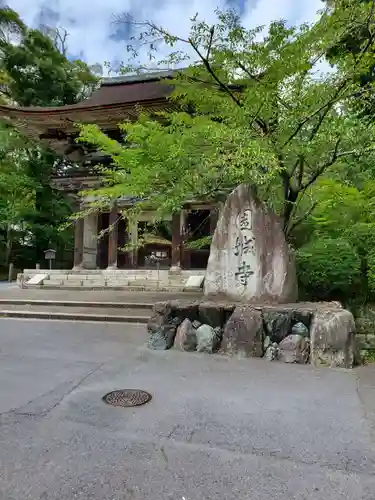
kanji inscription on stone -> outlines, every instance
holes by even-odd
[[[239,227],[241,231],[246,230],[252,230],[252,215],[251,210],[247,209],[240,214],[239,215]]]
[[[238,266],[237,271],[235,275],[236,280],[240,285],[247,286],[248,282],[248,279],[255,273],[251,270],[251,266],[244,261],[242,261],[242,263]]]
[[[253,254],[255,253],[254,244],[254,237],[251,237],[244,235],[236,237],[236,242],[234,246],[234,255],[237,256],[241,256],[250,252]]]
[[[235,188],[227,198],[225,205],[220,210],[220,215],[212,240],[204,284],[204,292],[206,296],[220,296],[249,303],[253,299],[269,300],[279,302],[296,301],[297,297],[296,275],[294,264],[294,253],[290,250],[284,234],[282,220],[258,198],[254,188],[247,184],[241,184]]]

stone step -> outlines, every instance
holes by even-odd
[[[84,286],[91,285],[96,285],[105,286],[107,283],[107,286],[113,285],[130,286],[141,286],[154,287],[156,288],[162,286],[183,287],[187,281],[165,281],[149,280],[141,279],[130,281],[126,279],[122,279],[118,278],[114,279],[106,279],[103,277],[101,277],[97,279],[85,279],[63,280],[57,280],[54,278],[49,280],[45,280],[43,284],[50,285],[79,285],[83,284]]]
[[[101,278],[104,276],[100,273],[92,274],[70,274],[62,273],[60,274],[49,274],[49,279],[61,280],[61,279],[65,280],[84,279],[92,279]]]
[[[0,317],[40,319],[86,321],[110,322],[135,323],[146,324],[149,318],[151,313],[150,309],[132,308],[123,308],[101,307],[99,312],[87,306],[77,307],[57,305],[53,306],[49,305],[2,304],[0,307]]]
[[[100,290],[105,288],[105,283],[99,284],[91,284],[89,283],[85,284],[81,284],[81,282],[75,282],[71,283],[63,282],[53,282],[45,281],[43,285],[39,286],[40,285],[32,285],[24,284],[23,288],[28,289],[70,289],[74,290],[85,289],[89,290],[92,289],[96,289]]]
[[[147,300],[140,301],[144,297],[140,296],[137,297],[138,301],[130,302],[99,301],[85,300],[44,300],[28,298],[30,299],[16,299],[0,298],[0,309],[8,305],[16,308],[20,306],[35,307],[33,306],[53,307],[66,308],[64,307],[79,308],[100,309],[105,308],[122,310],[120,309],[144,309],[151,312],[153,307],[154,302],[149,301],[149,295],[144,298]]]
[[[24,284],[24,289],[40,289],[49,290],[47,289],[55,290],[59,289],[64,290],[93,290],[91,291],[99,290],[118,290],[132,292],[141,292],[146,291],[153,292],[187,292],[187,293],[191,292],[195,293],[200,292],[200,289],[193,289],[185,290],[185,286],[170,286],[160,285],[159,287],[144,285],[133,285],[131,286],[118,284],[92,284],[88,283],[88,284],[75,283],[53,284],[46,282],[41,286],[37,285],[30,285]]]
[[[65,275],[53,275],[44,280],[44,284],[50,284],[59,285],[68,283],[69,284],[74,284],[78,283],[93,284],[97,283],[102,284],[108,283],[109,284],[134,285],[138,286],[139,285],[156,286],[159,282],[165,285],[178,286],[184,286],[187,281],[185,278],[175,278],[171,277],[167,280],[146,279],[143,277],[138,277],[135,279],[130,279],[124,276],[110,276],[100,275],[96,276],[92,275],[80,275],[82,276],[73,275],[68,277]]]
[[[184,286],[186,282],[187,281],[166,281],[146,280],[135,280],[131,281],[126,281],[127,285],[130,286],[150,286],[148,287],[155,286]],[[108,284],[110,282],[115,282],[115,280],[108,280]]]
[[[77,272],[71,272],[64,270],[60,272],[52,272],[41,284],[25,281],[23,283],[23,287],[29,289],[33,288],[75,290],[100,290],[105,289],[135,291],[158,291],[181,292],[185,291],[185,287],[189,276],[196,272],[169,273],[164,272],[160,274],[160,280],[158,280],[155,271],[145,270],[114,271],[102,272],[95,271]],[[190,291],[199,292],[199,288],[189,288]],[[203,275],[204,271],[196,273]]]
[[[83,283],[83,286],[96,285],[106,286],[105,285],[106,281],[102,278],[98,279],[84,279],[78,280],[80,279],[70,280],[57,280],[53,279],[44,281],[45,286],[46,285],[66,285],[81,286]]]
[[[66,275],[65,277],[61,278],[59,277],[61,276],[50,276],[50,279],[62,279],[69,281],[82,280],[99,280],[104,278],[105,277],[101,274],[96,274],[98,275],[91,274],[93,275]]]

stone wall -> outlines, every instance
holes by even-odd
[[[357,342],[360,353],[362,358],[367,359],[374,361],[375,359],[375,304],[366,304],[356,315],[357,337]]]
[[[193,351],[216,352],[244,357],[263,357],[270,361],[279,360],[291,363],[304,363],[311,362],[314,366],[352,367],[356,359],[355,326],[353,315],[336,302],[283,304],[275,305],[246,305],[226,302],[170,301],[155,304],[152,315],[148,323],[149,347],[153,349],[169,349],[174,346],[184,351]]]

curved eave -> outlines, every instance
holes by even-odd
[[[72,161],[82,161],[82,154],[77,150],[71,151],[71,139],[77,132],[77,124],[95,124],[104,130],[116,129],[119,123],[126,121],[132,121],[136,120],[142,109],[150,113],[171,110],[173,104],[165,98],[129,103],[121,103],[91,106],[74,105],[49,108],[39,107],[24,108],[0,105],[0,119],[8,122],[32,140],[42,141],[58,154],[68,157]]]
[[[163,97],[162,99],[130,103],[122,103],[92,106],[86,106],[76,105],[46,108],[42,107],[34,107],[26,108],[0,105],[0,118],[15,123],[34,126],[38,128],[45,129],[57,128],[63,130],[76,130],[75,123],[97,123],[99,126],[116,124],[127,119],[134,120],[139,116],[140,110],[155,111],[167,110],[171,108],[171,103]]]

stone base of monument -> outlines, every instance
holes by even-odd
[[[269,361],[280,361],[290,363],[310,363],[316,366],[322,366],[351,368],[356,361],[355,324],[352,314],[336,302],[277,304],[258,304],[248,305],[224,302],[189,302],[176,300],[156,303],[147,326],[149,334],[149,348],[165,350],[174,347],[181,350],[224,354],[245,357],[259,357]]]

